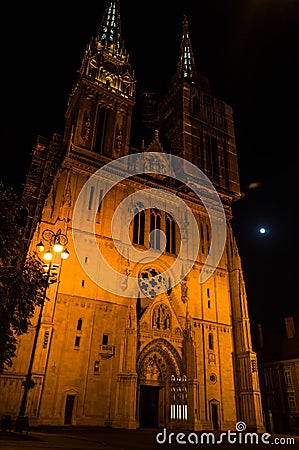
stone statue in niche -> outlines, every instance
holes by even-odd
[[[215,355],[214,353],[210,353],[209,351],[208,356],[208,363],[211,364],[215,364],[216,362]]]
[[[121,286],[122,290],[125,291],[127,289],[128,285],[128,279],[130,275],[131,271],[128,267],[126,269],[125,267],[124,274],[125,278],[123,280]]]
[[[59,212],[59,216],[60,220],[67,222],[71,221],[70,220],[70,210],[72,202],[71,187],[70,179],[69,179],[63,196],[62,198],[60,207]]]
[[[115,150],[117,154],[121,152],[122,147],[123,143],[122,131],[120,126],[118,125],[117,129],[118,128],[116,137]]]
[[[160,304],[154,308],[152,316],[152,328],[154,329],[163,331],[168,330],[171,328],[171,317],[169,309],[166,305]]]
[[[127,315],[127,327],[128,329],[132,329],[133,327],[133,311],[132,306],[129,305]]]
[[[84,118],[83,122],[82,133],[81,135],[83,140],[86,141],[88,140],[90,132],[91,127],[91,123],[89,115],[87,111],[85,111],[84,114]]]
[[[144,204],[143,204],[140,202],[136,202],[132,207],[128,208],[128,212],[133,216],[135,212],[137,213],[145,209]]]
[[[145,154],[144,163],[144,172],[154,172],[155,170],[155,161],[151,155]]]
[[[189,223],[187,218],[187,214],[185,214],[185,218],[184,216],[182,225],[181,230],[181,235],[183,240],[188,239],[188,229]]]
[[[184,304],[185,303],[186,303],[188,299],[188,286],[187,281],[188,283],[188,279],[186,276],[181,282],[181,298]]]

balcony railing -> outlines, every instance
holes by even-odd
[[[115,346],[113,345],[107,345],[101,344],[100,347],[99,355],[104,359],[108,359],[114,356],[115,354]]]

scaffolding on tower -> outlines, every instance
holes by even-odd
[[[62,152],[62,136],[58,134],[54,133],[50,140],[41,136],[37,137],[36,143],[32,151],[32,158],[29,170],[25,182],[21,200],[22,205],[26,212],[26,220],[23,234],[23,238],[28,248],[36,228],[41,219],[43,208],[47,197],[50,191],[51,185],[59,167],[61,162]]]

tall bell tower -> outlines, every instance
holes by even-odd
[[[121,35],[121,25],[119,0],[108,1],[104,15],[96,35],[87,46],[79,73],[79,77],[72,90],[69,100],[66,113],[66,124],[64,136],[64,142],[67,149],[67,155],[76,158],[80,155],[89,160],[98,160],[100,156],[106,158],[117,158],[128,154],[129,150],[132,110],[135,102],[135,77],[129,61],[129,56],[124,46]]]
[[[172,78],[169,89],[160,103],[156,106],[157,112],[157,120],[148,121],[155,124],[160,129],[165,141],[169,145],[171,153],[181,157],[199,167],[211,180],[215,186],[233,193],[237,196],[239,195],[239,180],[236,151],[232,108],[223,101],[212,96],[210,92],[209,80],[197,71],[195,63],[189,30],[188,19],[184,17],[182,35],[177,70]],[[152,97],[145,97],[145,104],[152,101]]]

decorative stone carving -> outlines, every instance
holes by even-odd
[[[216,364],[216,360],[215,355],[214,353],[210,353],[209,351],[208,356],[208,363],[211,364]]]
[[[170,330],[171,326],[171,315],[169,309],[166,305],[162,304],[158,304],[154,309],[152,315],[152,328],[158,330],[164,331],[166,330]]]
[[[181,336],[182,335],[182,331],[178,326],[175,330],[175,335],[177,336]]]
[[[148,330],[148,323],[146,322],[142,322],[141,326],[141,330],[144,332],[147,332]]]
[[[182,303],[186,303],[188,299],[188,279],[186,276],[181,282],[181,300],[184,302]]]
[[[146,380],[157,380],[161,379],[161,375],[158,367],[154,360],[150,361],[149,360],[148,366],[147,364],[146,370],[144,375]]]

